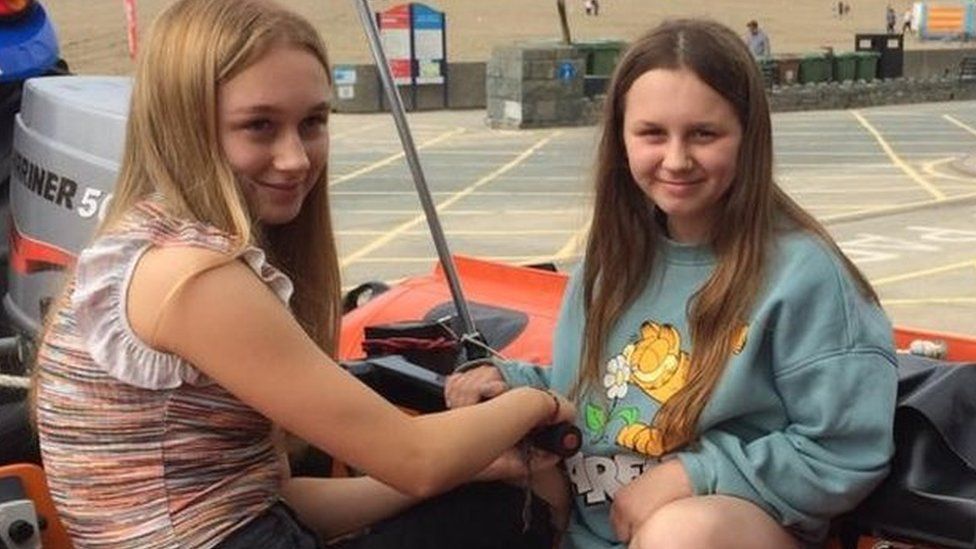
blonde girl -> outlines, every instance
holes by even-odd
[[[535,389],[516,390],[479,407],[409,418],[342,370],[333,360],[339,321],[337,260],[327,194],[328,123],[331,80],[324,46],[307,20],[264,0],[179,0],[159,16],[139,62],[132,95],[124,154],[113,204],[94,242],[82,252],[59,306],[50,315],[36,363],[36,413],[43,458],[52,494],[76,547],[147,548],[194,547],[317,547],[320,540],[359,529],[470,479],[534,427],[571,418],[573,405]],[[273,439],[273,423],[372,476],[346,479],[292,479]]]

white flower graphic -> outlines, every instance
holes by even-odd
[[[618,399],[622,398],[626,395],[629,381],[631,374],[631,369],[624,355],[617,355],[607,363],[607,373],[604,378],[603,383],[607,391],[608,398],[613,399]]]

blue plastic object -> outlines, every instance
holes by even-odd
[[[17,81],[45,73],[57,63],[60,53],[55,30],[43,7],[38,2],[34,2],[25,15],[9,21],[0,22],[0,82]]]

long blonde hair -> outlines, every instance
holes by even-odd
[[[689,69],[731,104],[743,129],[735,177],[713,226],[710,242],[718,263],[712,275],[691,299],[688,308],[692,345],[692,366],[686,386],[663,404],[653,423],[663,434],[665,449],[671,451],[695,439],[699,416],[707,403],[730,356],[734,334],[746,318],[762,284],[769,247],[775,231],[789,227],[809,231],[824,241],[840,257],[865,296],[877,301],[875,293],[859,270],[844,256],[822,225],[785,194],[773,179],[773,153],[770,111],[759,70],[740,37],[723,25],[705,20],[676,20],[662,24],[634,42],[621,59],[613,75],[603,112],[604,120],[598,148],[595,181],[595,205],[583,269],[585,320],[582,365],[573,393],[577,396],[600,380],[602,357],[609,331],[648,282],[661,228],[653,208],[630,174],[623,141],[623,124],[626,95],[636,79],[653,69]]]
[[[180,0],[164,11],[156,20],[138,61],[128,120],[124,152],[113,200],[99,232],[110,230],[134,204],[155,192],[163,196],[169,213],[181,218],[210,224],[232,235],[241,249],[252,243],[262,244],[272,261],[292,278],[295,285],[293,311],[308,334],[328,353],[335,350],[339,319],[339,273],[327,193],[327,168],[307,197],[297,218],[283,227],[259,227],[248,211],[247,203],[219,143],[217,119],[217,95],[219,86],[254,63],[271,48],[284,44],[309,51],[330,72],[325,48],[315,29],[303,18],[267,0]]]

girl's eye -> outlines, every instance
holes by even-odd
[[[248,131],[253,133],[264,134],[269,132],[273,129],[273,125],[270,120],[264,119],[255,119],[245,123],[244,128]]]
[[[695,140],[700,142],[703,141],[711,141],[717,137],[717,133],[711,130],[703,129],[697,129],[692,132],[691,137]]]
[[[317,135],[324,130],[327,124],[327,118],[323,115],[314,115],[303,120],[301,124],[301,130],[304,135],[310,135],[314,136]]]
[[[663,129],[657,128],[648,128],[641,131],[639,135],[642,137],[653,140],[660,140],[666,138],[666,133]]]

